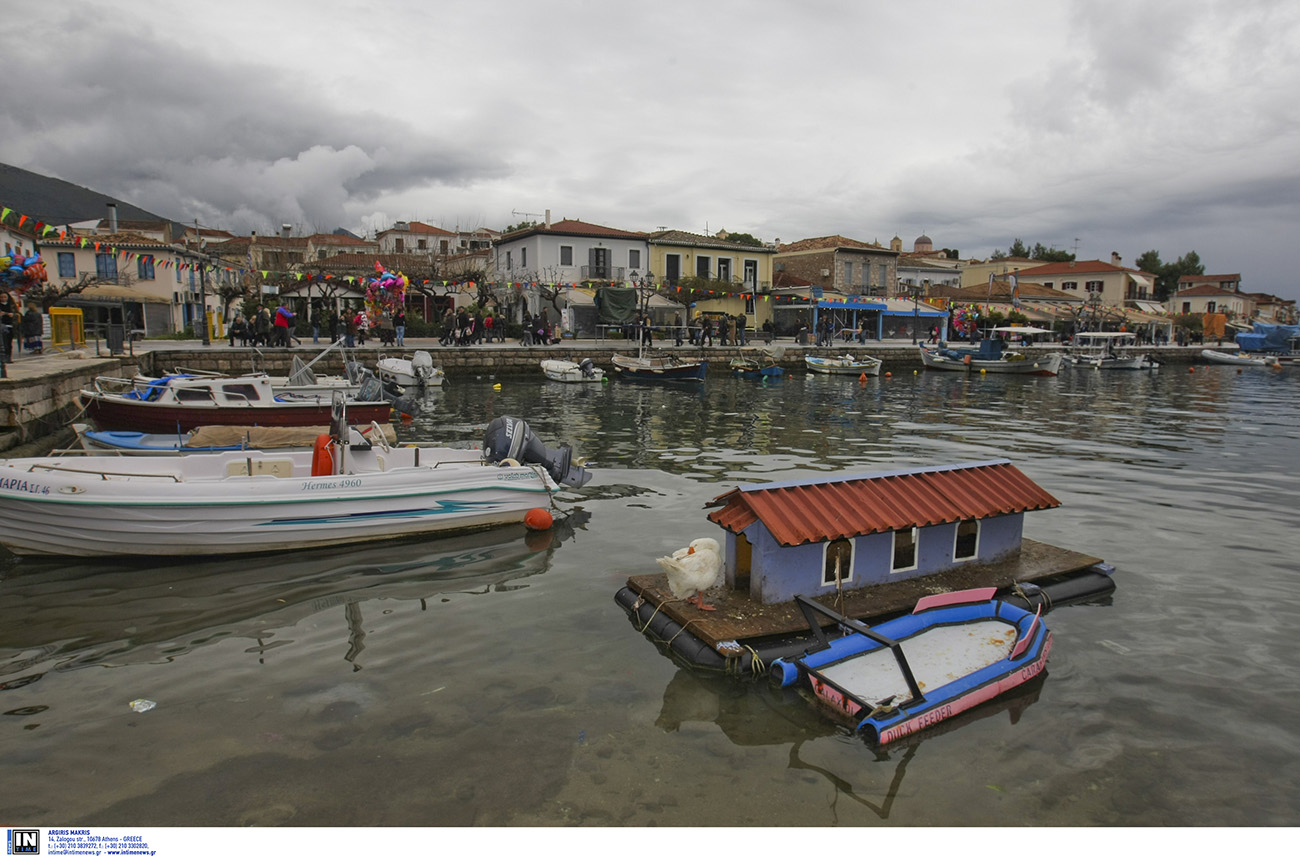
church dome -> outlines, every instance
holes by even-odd
[[[933,250],[933,241],[927,236],[923,234],[914,241],[914,252],[928,252]]]

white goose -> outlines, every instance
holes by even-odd
[[[714,611],[715,607],[703,604],[702,595],[704,591],[721,583],[722,575],[722,564],[721,547],[714,538],[700,538],[691,542],[689,546],[675,551],[671,556],[659,558],[657,562],[667,574],[669,589],[676,598],[689,600],[701,610]]]

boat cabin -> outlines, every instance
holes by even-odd
[[[960,360],[968,356],[974,360],[998,361],[1003,357],[1004,342],[997,338],[987,338],[981,340],[976,344],[960,346],[949,343],[940,345],[938,349],[939,353]]]
[[[708,518],[726,531],[725,574],[728,587],[747,591],[752,599],[765,605],[786,602],[798,595],[814,597],[939,573],[966,564],[989,563],[1015,555],[1021,550],[1024,512],[1056,508],[1061,503],[1005,459],[983,462],[738,487],[712,500]]]

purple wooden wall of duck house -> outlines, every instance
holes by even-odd
[[[1024,511],[1057,507],[1060,503],[1004,459],[987,462],[742,487],[715,498],[709,518],[726,530],[726,577],[729,587],[743,586],[747,574],[750,597],[767,604],[789,601],[796,595],[817,596],[837,590],[834,559],[840,558],[838,587],[849,590],[941,572],[963,564],[992,562],[1013,555],[1021,548]]]

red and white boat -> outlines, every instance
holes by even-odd
[[[197,427],[214,425],[317,426],[330,424],[333,414],[332,399],[337,394],[326,392],[303,393],[277,388],[274,379],[263,375],[235,376],[199,376],[180,374],[155,379],[98,377],[92,389],[81,390],[85,413],[100,430],[163,433],[187,432]],[[347,399],[346,404],[349,423],[389,422],[392,405],[381,396],[374,400]]]

